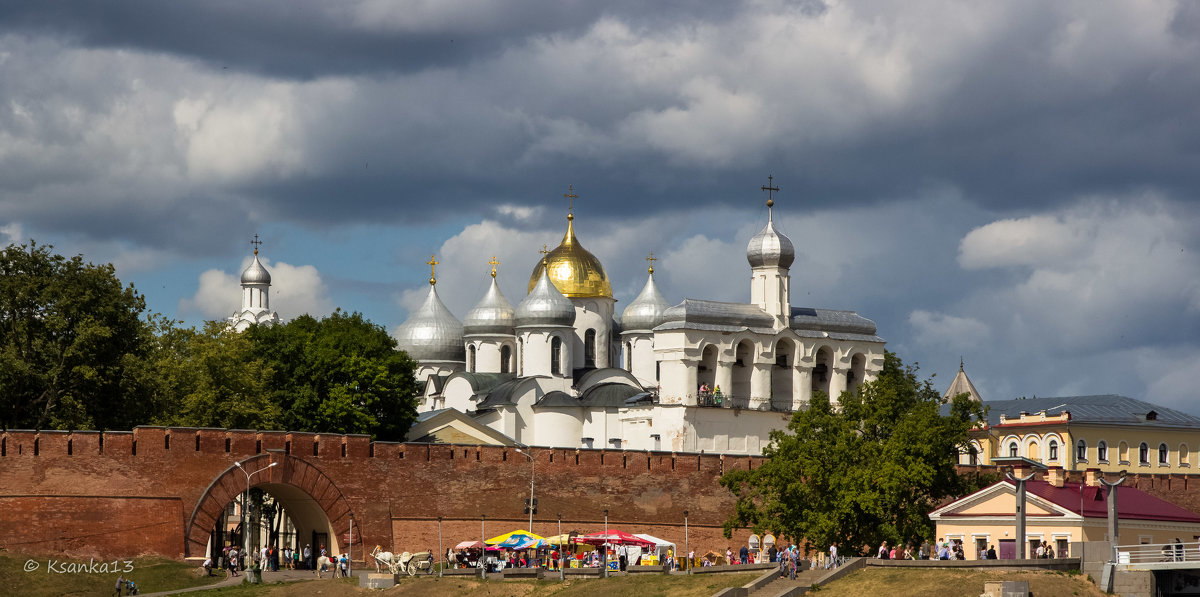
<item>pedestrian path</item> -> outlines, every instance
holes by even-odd
[[[201,586],[151,593],[138,593],[143,597],[153,597],[186,593],[211,589],[221,587],[235,586],[244,582],[245,576],[244,571],[235,577],[229,575],[225,572],[226,578],[216,583]],[[281,570],[277,572],[265,571],[261,573],[265,584],[311,580],[317,580],[318,576],[312,570]],[[328,579],[333,578],[332,573],[326,572],[323,578]],[[364,571],[355,570],[353,574],[357,576]]]

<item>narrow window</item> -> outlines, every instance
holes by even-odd
[[[1148,443],[1142,442],[1139,447],[1139,464],[1149,464]]]
[[[1058,442],[1052,438],[1048,443],[1048,459],[1051,461],[1058,461]]]
[[[1010,442],[1009,447],[1009,457],[1014,457],[1012,458],[1018,457],[1018,444],[1014,441],[1015,442]]]
[[[1099,462],[1105,463],[1108,461],[1107,452],[1107,443],[1103,440],[1098,443],[1097,450],[1097,457]]]
[[[1180,444],[1179,449],[1179,458],[1180,464],[1185,466],[1189,464],[1189,449],[1187,444]]]
[[[67,443],[67,452],[68,456],[73,455],[73,439],[69,439]]]
[[[512,350],[508,344],[502,346],[501,351],[501,373],[508,373],[511,371],[511,367],[510,363]]]
[[[467,372],[475,372],[476,354],[476,348],[473,344],[468,347],[467,362]]]
[[[1087,444],[1085,440],[1081,439],[1077,443],[1077,451],[1076,458],[1077,460],[1087,462]]]
[[[561,362],[562,342],[560,338],[556,336],[552,339],[551,346],[551,353],[550,357],[551,361],[551,373],[555,375],[560,375],[562,372]]]
[[[589,329],[585,332],[584,345],[584,367],[589,368],[595,367],[596,343],[596,333],[594,329]]]
[[[1162,443],[1158,448],[1158,461],[1160,465],[1165,465],[1169,464],[1168,452],[1168,448],[1166,444]]]

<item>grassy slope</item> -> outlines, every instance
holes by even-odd
[[[10,552],[0,552],[0,594],[18,594],[35,597],[86,596],[112,593],[118,575],[134,580],[142,593],[204,585],[219,581],[224,577],[204,578],[197,574],[197,568],[191,565],[160,558],[134,558],[132,573],[125,573],[123,560],[118,563],[119,572],[94,574],[82,572],[57,573],[49,571],[49,560],[56,560],[55,568],[60,568],[64,563],[87,564],[88,559],[38,556],[27,556]],[[37,570],[25,571],[26,562],[31,561],[37,564]]]
[[[1031,593],[1037,595],[1101,597],[1107,595],[1084,576],[1045,571],[986,571],[900,568],[869,568],[851,574],[820,589],[812,594],[822,597],[858,597],[864,595],[886,595],[890,597],[926,597],[930,595],[941,597],[978,597],[983,591],[985,581],[1006,580],[1029,580]]]

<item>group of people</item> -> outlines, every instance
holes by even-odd
[[[888,541],[883,541],[876,552],[876,558],[881,559],[926,560],[932,559],[947,560],[966,560],[961,542],[936,542],[931,545],[923,542],[915,551],[910,543],[902,549],[898,546],[889,546]]]

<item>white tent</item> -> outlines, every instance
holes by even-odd
[[[655,553],[661,558],[665,557],[667,550],[675,551],[675,544],[671,542],[646,534],[635,534],[636,537],[646,540],[655,544],[653,551]]]

